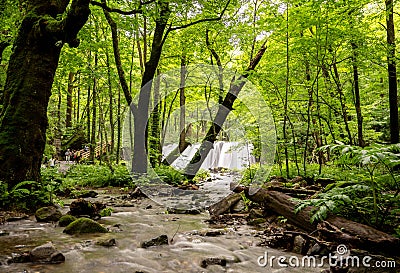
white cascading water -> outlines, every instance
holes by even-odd
[[[224,168],[234,170],[239,170],[243,169],[247,167],[251,164],[255,162],[255,158],[251,153],[253,149],[253,145],[240,142],[231,142],[219,141],[214,143],[214,147],[209,153],[202,165],[201,168],[206,170],[211,169]],[[186,150],[170,165],[178,169],[183,169],[188,163],[196,152],[200,146],[200,144],[193,144],[186,148]],[[163,147],[163,159],[172,151],[176,148],[178,144],[168,144]]]

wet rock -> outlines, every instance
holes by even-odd
[[[70,210],[69,214],[75,216],[79,217],[82,216],[87,216],[90,218],[94,219],[98,219],[102,216],[100,216],[100,211],[105,208],[106,208],[106,205],[100,202],[91,202],[87,200],[80,198],[80,199],[73,201],[70,206]]]
[[[208,230],[203,230],[198,233],[200,236],[213,237],[214,237],[225,234],[225,230],[221,229],[210,229]]]
[[[211,265],[215,265],[226,266],[227,262],[225,258],[211,257],[209,258],[205,258],[207,259],[202,260],[201,265],[201,267],[206,268]]]
[[[201,212],[201,210],[196,208],[187,209],[173,208],[167,208],[167,212],[171,214],[192,214],[190,215],[200,214]]]
[[[308,256],[315,256],[319,255],[322,256],[327,256],[329,253],[329,249],[324,245],[318,244],[320,243],[315,243],[315,244],[311,246],[307,253]]]
[[[8,236],[9,234],[9,232],[2,230],[0,230],[0,237],[3,236]]]
[[[76,220],[76,217],[67,214],[67,215],[62,216],[59,220],[59,226],[61,227],[65,227],[69,225],[71,223]]]
[[[302,236],[299,235],[294,237],[292,252],[299,254],[303,254],[306,246],[307,242]]]
[[[100,240],[96,242],[96,245],[107,247],[117,246],[116,245],[116,241],[113,237],[112,239]]]
[[[30,254],[28,253],[13,253],[11,258],[7,260],[7,264],[16,263],[27,263],[31,261]]]
[[[30,251],[30,258],[31,262],[36,263],[61,263],[65,261],[65,257],[64,256],[61,252],[57,250],[51,242],[50,242],[43,245],[36,247]]]
[[[62,216],[62,215],[61,211],[57,208],[53,206],[49,206],[47,207],[43,207],[39,209],[35,212],[35,217],[38,222],[57,222]]]
[[[246,208],[243,200],[239,200],[236,204],[232,206],[231,210],[233,213],[237,213],[245,211],[245,207]]]
[[[168,245],[168,236],[166,235],[161,235],[148,241],[143,242],[141,245],[142,248],[147,248],[153,246]]]
[[[7,222],[13,222],[23,220],[25,220],[29,218],[29,216],[24,214],[23,215],[17,216],[11,216],[7,218],[6,219]]]
[[[108,231],[107,229],[100,224],[93,220],[88,218],[80,218],[71,223],[65,228],[63,232],[72,235],[72,234],[93,233],[107,233]]]

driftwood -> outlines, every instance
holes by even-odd
[[[267,209],[271,210],[280,215],[284,216],[288,221],[304,230],[308,232],[317,232],[322,239],[335,242],[339,244],[345,244],[349,247],[365,249],[371,252],[375,252],[398,256],[400,255],[400,240],[388,234],[366,225],[362,224],[337,216],[332,215],[320,223],[311,223],[310,219],[312,208],[308,207],[297,213],[294,212],[296,204],[289,195],[280,192],[267,190],[262,188],[253,194],[249,194],[249,187],[237,186],[233,192],[244,192],[247,198],[262,205]]]

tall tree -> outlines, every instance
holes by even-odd
[[[73,0],[68,12],[65,12],[70,1],[66,0],[56,1],[45,1],[33,0],[28,2],[27,12],[22,22],[13,46],[13,52],[10,58],[4,92],[3,107],[0,116],[0,180],[7,182],[10,188],[22,180],[40,180],[40,166],[46,138],[46,130],[48,125],[47,112],[47,107],[51,93],[51,89],[62,46],[67,43],[72,47],[76,47],[80,44],[76,36],[87,20],[90,12],[89,5],[89,0]],[[65,16],[58,16],[65,13]]]
[[[393,0],[385,0],[386,10],[386,20],[387,42],[387,59],[388,65],[387,69],[388,73],[389,89],[389,96],[390,118],[390,139],[393,144],[399,142],[399,118],[398,109],[397,86],[396,64],[395,59],[395,34],[394,23]]]

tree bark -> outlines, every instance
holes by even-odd
[[[201,145],[198,150],[192,158],[189,164],[185,169],[185,176],[189,179],[193,179],[196,174],[210,151],[213,147],[214,142],[217,140],[218,135],[222,128],[222,126],[231,110],[233,109],[233,105],[239,93],[245,84],[244,80],[248,77],[249,73],[247,72],[254,70],[256,66],[257,66],[266,50],[265,42],[261,48],[256,55],[251,61],[244,74],[238,77],[238,79],[232,79],[229,91],[226,95],[223,101],[219,106],[217,113],[214,119],[212,124],[203,140]]]
[[[73,127],[72,126],[72,118],[73,100],[73,84],[75,73],[73,72],[69,72],[68,80],[67,95],[67,102],[66,119],[65,124],[67,128]]]
[[[179,152],[181,153],[185,150],[188,145],[186,141],[186,132],[185,125],[186,113],[185,109],[186,99],[185,92],[186,76],[187,72],[186,70],[187,62],[185,54],[182,54],[181,58],[180,79],[180,89],[179,87],[180,95],[180,115],[179,130],[180,134],[179,139]]]
[[[358,144],[360,147],[364,147],[365,143],[363,137],[363,120],[361,108],[360,94],[359,81],[359,77],[357,61],[357,46],[353,41],[351,44],[353,53],[352,57],[353,75],[354,86],[355,108],[357,117],[358,139]]]
[[[93,98],[92,99],[92,122],[91,126],[90,147],[90,156],[89,158],[91,162],[94,162],[95,157],[96,139],[96,132],[97,112],[97,99],[98,95],[97,84],[97,78],[95,74],[93,77],[93,85],[92,94]],[[98,60],[98,55],[97,50],[94,54],[94,65],[95,69],[97,68]],[[88,112],[89,117],[90,116],[90,112]]]
[[[393,12],[393,0],[386,0],[385,3],[386,7],[387,41],[388,50],[387,51],[388,70],[389,92],[390,121],[390,125],[391,143],[394,144],[399,142],[399,122],[397,90],[397,77],[396,73],[395,50],[395,34]]]
[[[162,151],[161,145],[160,118],[161,111],[160,106],[160,77],[157,77],[154,82],[153,87],[153,101],[154,105],[152,114],[151,119],[151,124],[150,141],[149,139],[150,145],[150,160],[152,167],[159,165],[161,161]],[[158,70],[157,74],[159,75],[160,73]]]
[[[132,172],[142,174],[147,172],[147,155],[146,151],[147,135],[147,124],[149,113],[148,114],[151,89],[151,84],[147,84],[153,79],[157,69],[161,55],[164,38],[164,34],[170,14],[170,11],[168,2],[160,1],[158,3],[160,12],[157,19],[152,42],[152,47],[149,60],[145,64],[145,69],[142,77],[141,86],[138,103],[136,106],[131,104],[131,108],[134,118],[134,126],[135,130],[134,137],[134,152],[132,160]]]
[[[62,46],[66,42],[72,47],[76,47],[80,44],[76,36],[87,20],[90,12],[88,0],[73,0],[68,12],[62,20],[56,19],[58,14],[63,14],[69,4],[68,0],[60,1],[31,1],[28,5],[28,11],[21,24],[14,45],[7,72],[7,77],[4,92],[3,108],[0,114],[0,180],[7,182],[10,188],[23,180],[33,180],[40,181],[40,165],[46,139],[46,130],[48,126],[47,108],[55,73],[57,67]]]

